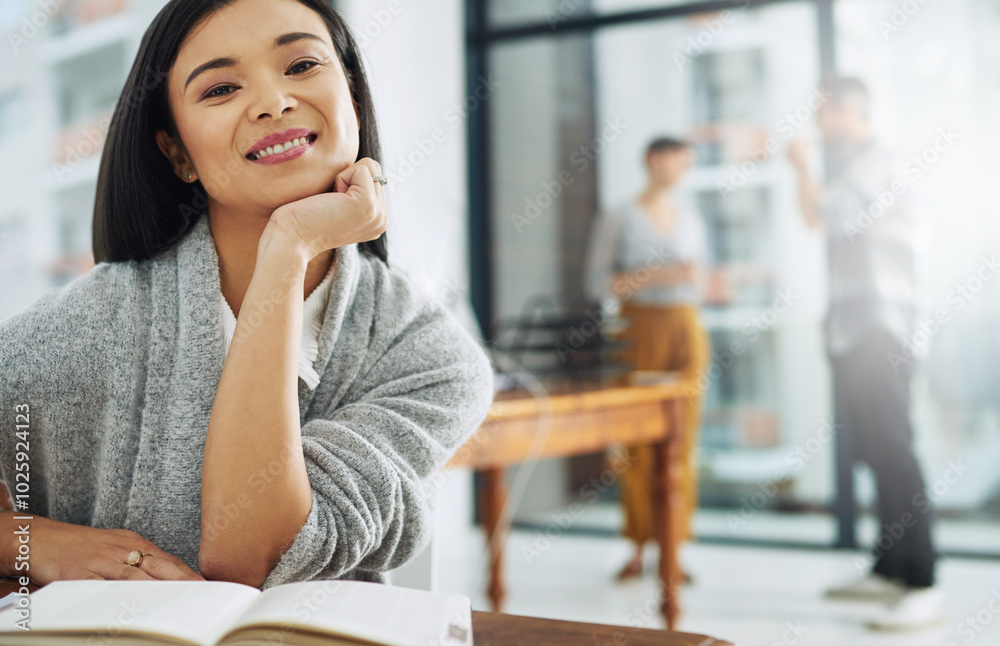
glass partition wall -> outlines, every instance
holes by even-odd
[[[933,143],[941,128],[955,127],[959,137],[915,186],[931,224],[924,255],[924,291],[928,302],[954,309],[953,323],[939,330],[913,384],[913,416],[919,455],[940,516],[939,543],[944,552],[999,553],[1000,472],[987,466],[999,443],[996,389],[1000,383],[991,353],[999,349],[1000,299],[988,295],[999,283],[978,285],[983,295],[959,306],[958,287],[972,279],[999,239],[987,182],[998,164],[989,142],[996,142],[997,77],[1000,12],[989,0],[962,0],[896,16],[894,2],[875,0],[657,3],[648,0],[469,2],[469,94],[487,78],[494,89],[485,106],[470,115],[470,171],[474,298],[482,329],[506,358],[544,382],[586,369],[579,357],[545,360],[522,350],[540,347],[523,330],[543,326],[561,338],[606,315],[583,295],[581,279],[590,227],[597,213],[626,204],[645,186],[644,147],[654,136],[675,135],[694,141],[697,162],[677,191],[700,211],[709,232],[711,286],[702,312],[714,350],[700,443],[700,510],[695,523],[698,539],[822,546],[864,544],[875,536],[872,479],[861,465],[838,484],[829,375],[821,329],[826,304],[825,242],[806,227],[797,204],[797,184],[784,150],[796,138],[812,144],[817,168],[823,160],[815,120],[821,76],[834,72],[860,76],[872,89],[878,134],[916,155]],[[615,483],[594,494],[585,487],[601,470],[601,456],[533,464],[527,496],[514,516],[518,523],[548,525],[554,513],[573,502],[586,502],[572,530],[616,534],[622,524]],[[837,497],[857,500],[858,520]],[[727,350],[736,342],[744,349],[738,357]],[[515,327],[519,344],[508,343]]]

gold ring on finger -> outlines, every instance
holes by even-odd
[[[133,550],[127,554],[123,561],[124,564],[135,567],[139,567],[142,561],[144,556],[153,555],[149,553],[143,553],[138,550]]]

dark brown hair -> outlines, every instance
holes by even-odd
[[[653,139],[647,146],[646,151],[646,155],[668,151],[682,150],[690,147],[690,142],[680,138],[664,136]]]

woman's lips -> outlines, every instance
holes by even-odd
[[[312,140],[289,149],[280,153],[274,153],[266,156],[261,159],[255,159],[249,160],[255,163],[265,165],[270,165],[282,163],[296,158],[306,153],[314,144],[318,138],[318,134]]]

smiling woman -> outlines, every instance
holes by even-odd
[[[427,493],[436,473],[484,419],[493,395],[492,371],[486,354],[443,306],[422,296],[405,274],[388,266],[385,242],[387,212],[372,102],[355,43],[337,14],[322,0],[171,0],[148,28],[111,122],[100,170],[94,218],[94,270],[50,292],[0,324],[0,410],[25,412],[30,453],[31,577],[38,584],[60,579],[224,579],[263,587],[316,578],[377,580],[418,553],[430,539]],[[0,474],[10,490],[26,454],[8,434],[0,435]],[[0,573],[14,573],[13,515],[0,514]]]

